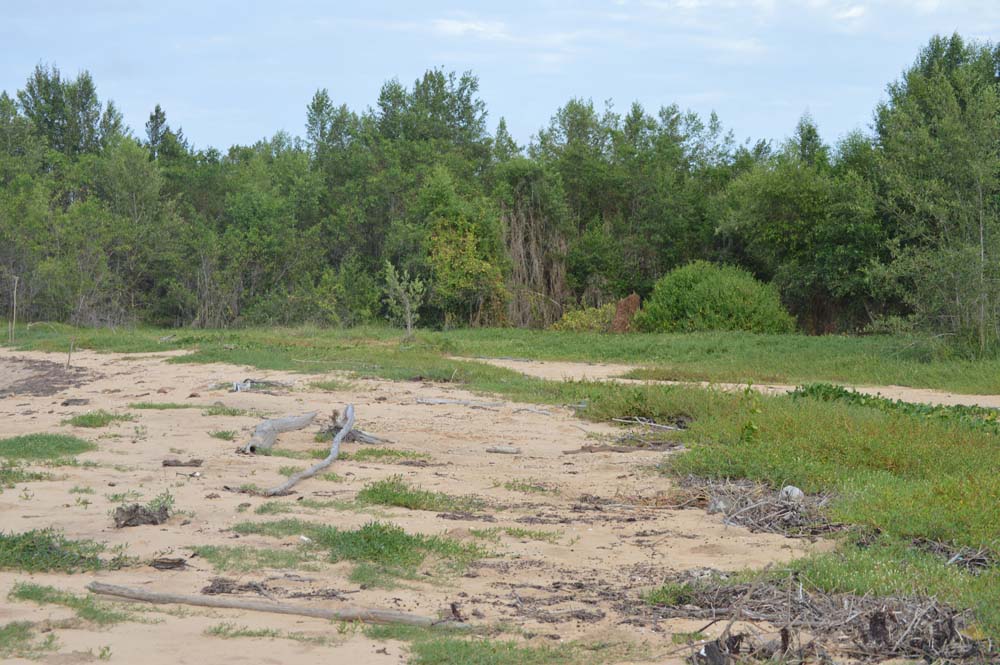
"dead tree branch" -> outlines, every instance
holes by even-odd
[[[354,405],[348,404],[344,413],[344,421],[340,429],[332,441],[330,451],[327,457],[315,465],[290,477],[286,482],[279,486],[266,491],[264,496],[274,496],[286,494],[294,485],[303,480],[311,477],[330,466],[339,454],[341,444],[351,431],[355,421],[355,414]]]
[[[426,627],[444,626],[453,627],[465,625],[438,620],[434,618],[375,608],[352,608],[332,609],[291,605],[279,602],[156,592],[92,581],[87,587],[92,593],[158,604],[178,604],[225,609],[233,609],[312,617],[328,620],[351,621],[380,624],[399,624]]]
[[[277,436],[281,433],[298,430],[308,426],[316,416],[317,412],[310,412],[299,416],[288,416],[280,418],[268,419],[258,424],[250,440],[239,451],[251,454],[259,452],[268,452],[276,442]]]

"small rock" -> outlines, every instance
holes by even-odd
[[[779,499],[785,502],[792,503],[800,503],[804,500],[805,496],[804,492],[800,489],[791,485],[789,485],[782,488],[779,493]]]

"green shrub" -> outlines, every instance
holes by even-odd
[[[636,328],[648,332],[687,332],[733,330],[763,333],[776,333],[791,332],[794,328],[794,320],[781,304],[777,291],[773,286],[761,283],[749,273],[737,267],[713,264],[705,261],[697,261],[672,271],[660,279],[635,320]]]
[[[613,302],[600,307],[594,307],[568,311],[557,321],[550,326],[550,330],[574,332],[598,332],[607,333],[611,332],[611,328],[616,311],[617,304]]]

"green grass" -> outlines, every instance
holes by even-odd
[[[410,486],[402,477],[397,475],[390,478],[368,484],[357,494],[356,499],[358,503],[401,507],[413,510],[436,511],[469,511],[481,509],[485,504],[482,500],[472,497],[458,497],[443,493],[424,490]]]
[[[44,639],[37,639],[34,625],[28,622],[12,622],[5,625],[0,626],[0,658],[16,658],[37,659],[56,648],[57,641],[54,632],[48,632]]]
[[[93,494],[96,492],[93,488],[85,486],[75,486],[69,490],[69,493],[74,494]]]
[[[76,415],[63,421],[63,424],[68,424],[75,427],[84,428],[100,428],[105,427],[115,422],[122,422],[135,420],[131,414],[117,414],[102,410],[97,410],[81,414]]]
[[[538,541],[556,544],[563,534],[558,531],[535,530],[518,527],[491,527],[484,529],[470,529],[470,534],[476,537],[495,542],[499,542],[501,534],[506,535],[517,540]]]
[[[126,621],[134,620],[135,614],[131,612],[117,608],[113,605],[96,600],[93,596],[82,596],[59,590],[53,587],[29,583],[17,582],[7,597],[12,600],[30,601],[41,605],[46,604],[53,604],[62,606],[72,609],[79,618],[99,626],[109,626]]]
[[[323,501],[311,499],[303,499],[296,501],[269,501],[262,504],[257,507],[254,512],[259,515],[266,515],[285,514],[297,512],[321,510],[331,508],[338,510],[350,510],[357,507],[354,503],[346,501],[334,500]]]
[[[173,410],[182,409],[203,408],[203,405],[195,404],[190,404],[171,402],[137,402],[129,404],[129,408],[140,410]]]
[[[202,412],[202,416],[224,416],[235,417],[253,415],[250,410],[220,405],[213,405],[206,408]]]
[[[209,436],[218,439],[226,441],[234,441],[237,435],[237,432],[232,430],[221,430],[209,432]]]
[[[265,369],[288,369],[307,372],[336,370],[403,380],[419,376],[427,380],[465,382],[473,371],[443,357],[449,355],[626,363],[657,367],[643,378],[717,381],[802,383],[821,381],[876,385],[904,385],[970,393],[1000,393],[1000,359],[973,361],[955,357],[939,339],[925,337],[765,335],[742,333],[648,334],[615,335],[511,329],[471,329],[440,332],[420,331],[414,342],[400,345],[401,331],[388,328],[323,329],[311,327],[228,330],[173,330],[174,340],[159,344],[164,330],[139,328],[134,330],[82,329],[61,325],[19,330],[18,348],[65,353],[72,336],[78,348],[132,353],[171,349],[195,350],[171,362],[224,362],[246,364]]]
[[[505,481],[494,486],[501,486],[509,491],[513,491],[523,493],[546,494],[558,494],[558,489],[554,487],[550,484],[536,479],[529,479],[525,480],[517,480]]]
[[[463,632],[445,627],[425,628],[396,625],[368,626],[363,630],[370,639],[382,641],[389,640],[407,642],[410,654],[409,663],[423,665],[556,665],[566,663],[585,665],[595,665],[632,660],[648,661],[650,656],[646,647],[642,645],[608,642],[589,643],[570,641],[539,645],[531,645],[511,639],[497,639],[478,634],[476,630]]]
[[[351,453],[343,452],[339,455],[338,459],[346,461],[365,462],[386,462],[390,463],[394,461],[405,460],[422,460],[431,459],[429,454],[392,448],[376,447],[365,447]]]
[[[305,548],[283,549],[255,548],[247,546],[200,546],[192,548],[195,553],[211,565],[216,571],[235,572],[251,572],[263,569],[273,569],[316,570],[315,556]]]
[[[0,458],[29,460],[54,459],[88,452],[96,449],[96,445],[73,436],[58,434],[29,434],[8,438],[0,439]]]
[[[51,529],[8,534],[0,531],[0,570],[14,570],[28,572],[57,572],[74,573],[82,571],[92,571],[114,566],[114,562],[103,560],[100,556],[105,550],[104,545],[88,540],[75,541],[67,539],[61,534]]]
[[[20,483],[48,480],[52,478],[51,473],[32,471],[26,468],[21,464],[4,460],[0,460],[0,492],[5,488],[11,488]]]
[[[275,537],[303,535],[311,539],[310,548],[326,551],[329,562],[348,561],[377,567],[379,572],[386,576],[412,578],[421,567],[432,561],[443,564],[448,572],[460,570],[470,562],[485,555],[485,551],[478,547],[442,537],[408,533],[397,525],[372,521],[352,531],[291,519],[270,522],[244,522],[233,527],[234,531],[242,535],[254,534]]]
[[[349,382],[336,379],[329,379],[327,380],[311,382],[308,386],[319,390],[331,392],[339,392],[352,390],[354,386]]]
[[[279,468],[279,474],[284,476],[289,477],[304,470],[304,467],[292,466],[283,466]]]
[[[651,605],[676,606],[689,603],[693,597],[693,592],[692,587],[686,583],[669,582],[659,587],[643,594],[643,600]]]

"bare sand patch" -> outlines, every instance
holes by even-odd
[[[393,441],[392,447],[429,454],[428,466],[339,460],[331,467],[344,481],[306,480],[285,501],[296,511],[286,516],[351,529],[375,518],[392,522],[414,533],[447,535],[473,543],[472,530],[490,527],[541,529],[557,532],[553,542],[507,537],[485,545],[496,552],[456,577],[432,572],[392,590],[362,588],[348,580],[348,564],[320,564],[316,570],[267,570],[220,574],[200,557],[189,558],[186,569],[163,571],[144,566],[77,576],[0,571],[0,598],[18,581],[31,581],[81,593],[90,580],[195,595],[220,575],[263,588],[283,601],[336,608],[348,605],[376,606],[434,616],[449,613],[454,602],[473,623],[510,623],[547,645],[556,640],[617,639],[648,643],[652,662],[681,662],[670,633],[693,629],[686,619],[626,624],[628,602],[672,573],[694,568],[733,570],[789,561],[825,544],[746,531],[700,510],[676,510],[631,504],[629,497],[651,496],[669,489],[670,481],[650,470],[664,452],[562,454],[594,442],[593,436],[619,433],[613,426],[578,421],[568,409],[549,408],[550,416],[506,401],[494,410],[417,403],[419,398],[483,399],[442,384],[351,379],[349,390],[333,393],[314,390],[309,383],[336,375],[300,374],[218,364],[170,364],[163,356],[75,353],[79,381],[42,396],[20,392],[0,399],[4,436],[41,432],[70,433],[95,442],[99,448],[78,458],[98,465],[56,468],[57,479],[31,483],[0,493],[0,530],[17,532],[52,526],[75,538],[88,538],[128,547],[128,553],[147,561],[159,556],[190,557],[194,545],[236,545],[291,549],[299,540],[236,535],[228,529],[240,521],[275,519],[252,512],[267,499],[225,490],[249,483],[268,488],[281,482],[280,467],[309,464],[307,460],[239,455],[234,451],[260,419],[254,416],[204,416],[201,409],[131,410],[134,420],[91,431],[60,424],[68,417],[94,408],[124,413],[136,401],[222,405],[280,415],[316,410],[323,414],[353,402],[360,428]],[[109,645],[115,661],[150,665],[211,662],[304,664],[332,654],[352,663],[399,663],[403,645],[371,641],[358,632],[339,635],[336,627],[322,620],[239,611],[190,608],[179,614],[151,614],[156,624],[124,623],[102,631],[83,626],[58,630],[60,663]],[[412,485],[456,495],[475,495],[491,507],[466,516],[382,507],[357,510],[295,509],[297,498],[350,500],[366,483],[400,474]],[[147,500],[169,489],[180,512],[163,525],[115,529],[111,523],[112,495],[134,490]],[[285,639],[222,639],[204,633],[221,622],[335,638],[329,646]],[[0,622],[54,620],[71,616],[67,609],[12,601],[0,603]],[[48,355],[0,350],[0,363],[20,385]],[[216,386],[249,376],[288,384],[287,391],[231,393]],[[303,451],[324,447],[312,440],[319,424],[281,436],[278,448]],[[549,491],[536,493],[505,489],[505,481],[543,482]],[[198,469],[162,467],[165,458],[202,458]],[[520,455],[491,455],[484,449],[499,444],[520,448]],[[237,430],[237,441],[227,442],[210,436],[216,430]],[[83,406],[61,406],[68,397],[89,401]],[[70,494],[73,487],[92,488],[93,494]],[[353,453],[363,446],[348,442],[343,449]],[[546,371],[570,371],[564,363]],[[246,596],[261,597],[245,585]]]

